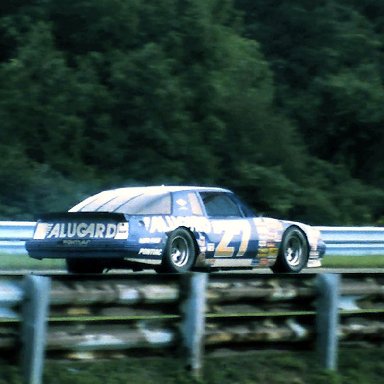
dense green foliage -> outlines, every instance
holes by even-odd
[[[334,0],[308,2],[300,0],[273,2],[262,0],[97,0],[4,0],[0,6],[0,148],[2,155],[0,170],[0,219],[29,219],[40,211],[65,209],[85,196],[100,189],[136,184],[215,184],[233,188],[261,213],[321,224],[379,224],[384,217],[384,129],[384,110],[381,106],[384,94],[384,3],[378,1]]]

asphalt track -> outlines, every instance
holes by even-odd
[[[375,274],[384,273],[384,269],[378,268],[308,268],[303,270],[300,274],[319,274],[323,273],[342,274]],[[0,270],[0,276],[10,276],[14,275],[16,276],[32,274],[39,275],[67,275],[67,272],[63,269],[51,270],[53,269],[28,269],[23,269],[19,270]],[[212,272],[210,273],[215,275],[222,274],[256,274],[254,275],[263,274],[273,274],[271,270],[267,268],[256,269],[250,270],[225,270]],[[131,270],[121,270],[115,269],[103,274],[112,275],[158,275],[155,271],[149,270],[134,272]]]

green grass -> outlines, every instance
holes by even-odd
[[[337,372],[328,372],[319,367],[314,352],[302,351],[287,352],[283,351],[262,351],[218,356],[205,358],[202,376],[199,380],[192,378],[186,370],[183,361],[173,356],[152,358],[146,357],[129,357],[113,361],[91,362],[47,361],[45,365],[44,378],[44,384],[124,384],[128,383],[141,384],[159,383],[164,384],[255,384],[259,383],[278,384],[376,384],[381,382],[384,374],[384,349],[378,349],[354,350],[341,350],[339,356],[339,368]],[[0,384],[22,384],[20,370],[15,366],[0,362]]]
[[[384,268],[384,255],[360,256],[338,256],[326,255],[324,258],[322,263],[324,268]]]
[[[41,260],[31,259],[28,255],[24,254],[16,254],[2,253],[0,256],[0,271],[19,271],[32,270],[30,271],[40,270],[65,269],[65,264],[64,260],[48,259]]]
[[[33,271],[40,270],[58,270],[65,269],[65,264],[64,260],[47,259],[41,260],[36,260],[29,257],[25,254],[8,254],[4,253],[0,255],[0,271],[6,271],[29,270]],[[340,256],[326,255],[323,260],[323,268],[384,268],[384,255],[370,256]]]

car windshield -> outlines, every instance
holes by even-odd
[[[69,211],[74,212],[114,212],[135,215],[167,215],[171,214],[171,197],[170,193],[159,192],[149,193],[141,193],[143,192],[132,193],[113,191],[110,191],[96,195],[85,200],[74,207]]]

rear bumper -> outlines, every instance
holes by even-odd
[[[156,249],[137,247],[137,245],[121,242],[120,244],[112,243],[107,243],[89,246],[61,246],[45,243],[38,241],[31,241],[26,243],[26,248],[30,257],[36,259],[62,259],[85,258],[94,259],[115,260],[131,260],[131,261],[147,263],[161,262],[162,254],[162,249]]]
[[[120,250],[77,250],[73,249],[61,250],[53,249],[55,250],[43,249],[37,249],[35,250],[28,250],[28,253],[31,258],[38,259],[43,259],[47,258],[52,259],[82,258],[96,258],[111,259],[122,259],[126,257],[128,253]]]

